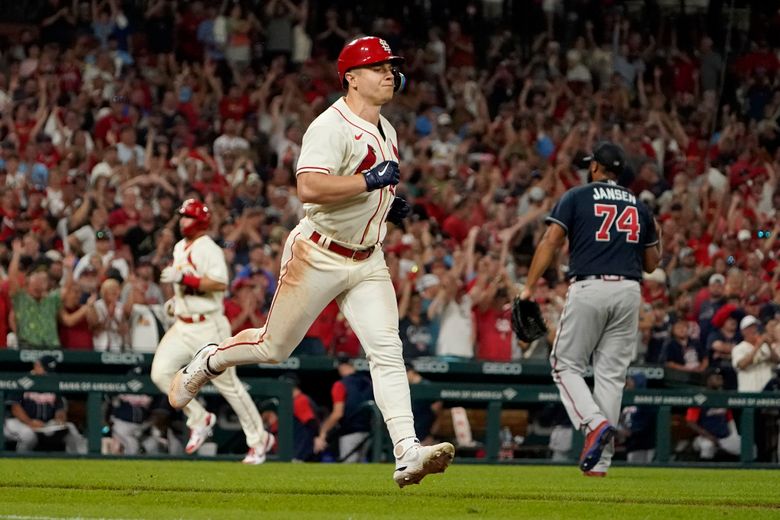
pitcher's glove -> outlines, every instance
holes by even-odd
[[[386,221],[390,222],[399,227],[402,225],[402,221],[408,216],[411,211],[411,208],[407,202],[401,197],[395,197],[388,212]]]
[[[539,304],[534,301],[515,298],[512,307],[512,327],[518,339],[526,343],[529,343],[545,335],[548,330],[543,318]]]

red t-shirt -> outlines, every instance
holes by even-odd
[[[89,327],[86,317],[85,317],[72,326],[68,327],[61,323],[58,324],[58,329],[60,342],[63,348],[68,350],[89,351],[93,351],[93,334]],[[68,312],[72,312],[78,309],[78,305],[77,307],[70,309],[65,308]]]
[[[235,318],[241,314],[242,310],[241,306],[233,299],[226,299],[224,302],[224,311],[225,315],[231,323]],[[236,333],[251,328],[257,328],[248,317],[244,322],[240,324],[239,328],[235,330]],[[264,324],[266,317],[260,309],[256,309],[255,315],[261,319]]]
[[[351,357],[357,357],[360,355],[361,345],[359,340],[354,332],[349,325],[346,319],[336,319],[333,328],[333,349],[335,354]]]
[[[329,350],[333,343],[336,321],[339,311],[338,305],[334,299],[329,303],[312,324],[305,336],[311,338],[319,338],[326,350]]]
[[[111,211],[108,217],[107,224],[112,231],[116,238],[120,238],[115,231],[116,227],[119,226],[125,225],[128,229],[136,224],[139,219],[139,215],[137,211],[128,212],[123,206]],[[118,248],[121,243],[116,246]],[[118,239],[117,242],[121,242]]]
[[[305,424],[313,419],[316,420],[316,416],[313,411],[308,397],[301,392],[293,399],[293,407],[294,417],[303,424]]]
[[[105,116],[96,122],[94,132],[95,140],[101,143],[106,143],[107,134],[111,131],[118,137],[119,131],[121,127],[131,123],[128,117],[116,117],[112,114],[110,114]]]
[[[227,188],[228,184],[224,177],[218,173],[215,172],[211,180],[205,181],[198,181],[193,183],[193,187],[205,198],[210,193],[214,193],[220,196],[224,197],[225,193],[224,190]]]
[[[511,309],[508,307],[498,310],[491,306],[483,312],[476,306],[473,311],[476,320],[477,334],[477,359],[484,361],[507,362],[511,360],[512,333],[511,328]]]
[[[19,145],[19,152],[22,153],[24,152],[29,141],[31,137],[31,133],[36,123],[33,119],[29,119],[23,122],[15,121],[14,124],[14,130],[17,136]]]
[[[462,243],[466,238],[472,224],[461,219],[454,215],[451,215],[445,219],[442,225],[442,230],[459,243]]]
[[[331,396],[333,404],[345,402],[347,393],[346,388],[341,381],[336,381],[333,385],[331,389]]]
[[[250,102],[248,96],[242,95],[237,98],[225,97],[220,100],[219,105],[219,110],[222,121],[228,119],[243,120],[250,111]]]

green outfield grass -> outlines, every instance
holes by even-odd
[[[552,518],[619,519],[629,518],[668,519],[780,518],[780,470],[737,470],[614,468],[606,479],[583,478],[575,467],[453,465],[446,474],[428,477],[422,484],[399,490],[391,480],[391,465],[282,464],[277,462],[248,468],[236,462],[30,459],[0,458],[0,518],[180,518],[269,518],[314,519]]]

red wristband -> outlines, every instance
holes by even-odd
[[[190,287],[197,290],[200,286],[201,278],[195,275],[189,274],[185,274],[182,278],[181,283],[186,286]]]

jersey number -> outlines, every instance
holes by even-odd
[[[617,211],[618,209],[616,205],[608,204],[594,204],[594,210],[596,217],[605,217],[596,235],[596,241],[610,241],[610,230],[615,222],[617,231],[625,233],[627,242],[632,243],[638,243],[640,227],[637,208],[633,206],[626,206],[616,221]]]

